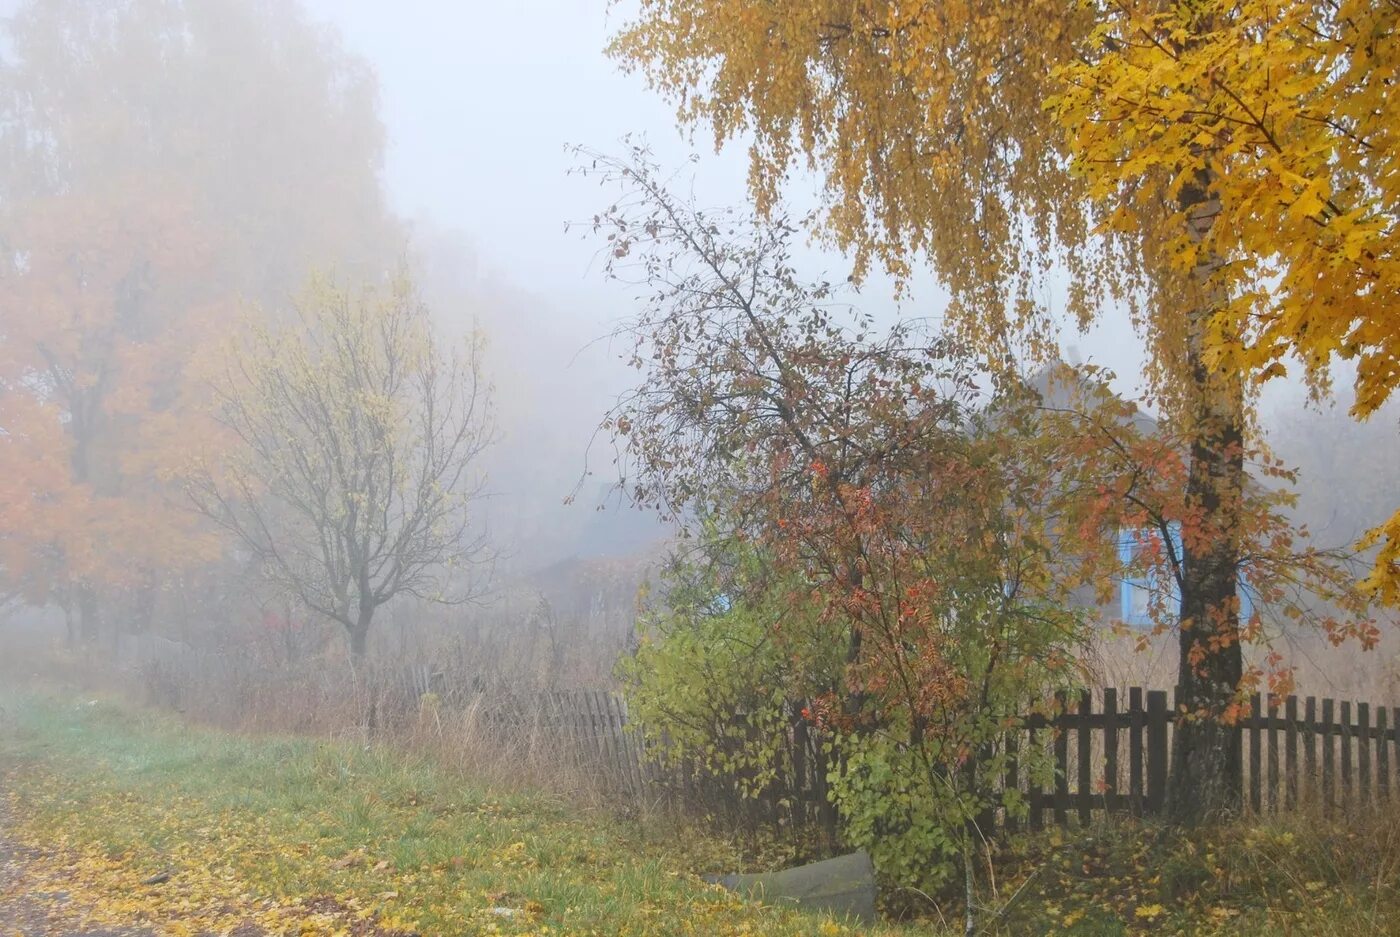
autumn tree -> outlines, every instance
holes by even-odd
[[[682,521],[706,519],[715,556],[756,556],[772,575],[729,576],[727,609],[674,607],[662,620],[665,644],[639,656],[635,672],[640,704],[663,728],[678,706],[689,717],[668,743],[697,746],[702,755],[721,753],[758,785],[765,774],[765,739],[737,752],[695,737],[709,710],[742,699],[753,726],[783,725],[793,707],[831,733],[833,797],[847,840],[871,850],[883,871],[904,883],[926,885],[942,879],[959,858],[970,876],[981,815],[1001,802],[995,789],[1006,754],[1001,737],[1055,685],[1072,681],[1083,613],[1060,600],[1115,555],[1109,543],[1068,526],[1052,536],[1070,475],[1091,462],[1071,460],[1057,473],[1056,434],[1043,433],[1028,398],[1013,388],[995,398],[978,391],[973,357],[923,323],[905,322],[884,331],[840,301],[829,284],[803,279],[791,264],[791,225],[729,211],[706,212],[673,195],[643,150],[625,160],[588,156],[587,171],[622,189],[616,203],[595,220],[613,276],[641,285],[642,310],[627,327],[641,379],[604,425],[620,440],[624,483],[633,497]],[[711,681],[722,698],[694,701],[694,673],[732,656],[735,643],[755,646],[744,666]],[[783,687],[745,686],[744,674],[786,673]]]
[[[1238,803],[1241,760],[1235,732],[1223,727],[1244,679],[1239,600],[1250,384],[1279,374],[1279,357],[1298,348],[1320,376],[1333,352],[1362,359],[1358,401],[1363,410],[1393,378],[1394,329],[1387,325],[1393,209],[1388,82],[1394,9],[1363,4],[1160,2],[1137,4],[989,3],[769,4],[752,0],[662,0],[646,4],[615,40],[612,51],[678,103],[682,123],[711,125],[718,143],[751,134],[752,188],[760,209],[771,208],[791,167],[806,159],[825,175],[824,233],[853,252],[858,277],[877,261],[904,277],[926,256],[952,293],[948,323],[999,368],[1014,360],[1013,348],[1041,357],[1053,346],[1055,320],[1043,298],[1053,269],[1068,275],[1067,313],[1084,328],[1108,306],[1125,305],[1147,343],[1154,396],[1187,443],[1190,459],[1184,486],[1193,523],[1184,538],[1181,588],[1179,693],[1186,718],[1174,736],[1172,811],[1183,820]],[[1383,548],[1375,584],[1383,596],[1394,556]]]
[[[194,472],[188,489],[199,511],[232,534],[259,559],[264,575],[313,611],[344,626],[354,658],[363,657],[376,611],[400,595],[447,603],[467,601],[479,586],[468,574],[490,557],[472,507],[481,495],[480,458],[491,439],[489,389],[480,371],[478,340],[457,351],[442,347],[411,284],[401,277],[384,289],[349,290],[316,279],[296,305],[296,325],[283,329],[256,324],[229,352],[228,371],[216,386],[215,416],[233,443]]]
[[[1394,168],[1400,156],[1400,109],[1391,90],[1400,55],[1395,36],[1400,14],[1392,4],[1364,2],[1290,2],[1141,4],[1117,8],[1082,45],[1082,58],[1063,64],[1055,78],[1063,86],[1051,99],[1054,117],[1066,131],[1074,170],[1090,184],[1089,196],[1105,208],[1104,228],[1135,231],[1146,199],[1176,193],[1189,223],[1170,237],[1144,242],[1154,264],[1206,274],[1215,299],[1203,335],[1208,366],[1258,383],[1284,375],[1292,361],[1315,393],[1330,387],[1329,370],[1336,359],[1355,362],[1353,415],[1361,420],[1376,414],[1400,383],[1400,258],[1395,239],[1400,203]],[[1363,539],[1364,545],[1382,544],[1365,586],[1386,603],[1400,605],[1400,515],[1399,511]]]
[[[198,439],[204,426],[194,413],[186,369],[188,351],[204,339],[209,307],[198,277],[210,271],[210,258],[199,248],[168,237],[172,231],[189,231],[185,214],[153,193],[143,193],[143,202],[45,199],[26,204],[24,256],[14,258],[0,312],[0,465],[10,490],[0,513],[0,573],[33,604],[57,601],[72,617],[78,634],[88,641],[97,636],[103,590],[149,591],[154,569],[176,572],[212,558],[218,549],[179,502],[168,473],[179,467],[184,446]]]
[[[56,0],[24,3],[4,21],[0,70],[0,396],[0,472],[9,490],[0,507],[0,579],[34,603],[63,603],[89,637],[96,635],[101,611],[125,602],[135,607],[133,627],[143,626],[163,588],[204,565],[218,550],[208,530],[192,518],[172,477],[209,428],[199,417],[200,382],[191,371],[198,350],[246,299],[275,309],[314,264],[373,268],[397,250],[399,227],[385,210],[379,177],[384,139],[375,113],[373,76],[286,3]]]

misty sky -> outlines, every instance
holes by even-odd
[[[484,266],[544,300],[561,327],[592,338],[612,319],[625,314],[626,294],[604,286],[592,262],[593,246],[562,229],[565,220],[591,217],[605,197],[591,184],[565,174],[573,162],[565,144],[584,144],[600,150],[616,149],[624,133],[643,133],[666,165],[680,165],[693,148],[676,128],[672,110],[635,75],[625,75],[603,52],[609,33],[622,19],[604,0],[534,0],[503,4],[453,4],[432,0],[311,0],[311,15],[337,27],[349,49],[367,58],[380,75],[383,115],[390,137],[386,181],[399,209],[407,215],[465,232]],[[708,201],[736,204],[744,199],[745,157],[736,147],[714,156],[710,140],[702,134],[695,146],[705,157],[697,169],[697,188]],[[1137,372],[1137,344],[1125,326],[1072,340],[1084,354],[1125,373]],[[928,316],[939,301],[934,290],[918,290],[905,311]],[[813,273],[844,273],[841,258],[812,256]],[[868,286],[863,303],[868,307],[890,307],[878,284]]]
[[[602,49],[623,18],[603,0],[526,0],[512,3],[466,4],[428,0],[306,0],[310,15],[337,30],[348,49],[369,61],[380,77],[382,114],[389,138],[386,181],[397,210],[433,229],[457,231],[476,267],[461,273],[513,296],[506,309],[482,317],[500,351],[496,361],[507,394],[520,398],[514,412],[521,415],[503,443],[515,475],[527,468],[532,475],[515,481],[534,490],[527,507],[504,488],[508,514],[523,510],[535,515],[516,532],[557,524],[559,498],[578,475],[592,427],[627,377],[605,343],[584,347],[631,311],[630,290],[603,282],[590,240],[564,230],[565,221],[590,218],[609,195],[567,171],[574,163],[569,143],[618,152],[623,134],[643,134],[663,164],[680,167],[691,152],[700,151],[695,190],[710,204],[738,204],[745,198],[745,155],[735,146],[716,156],[704,133],[691,144],[675,126],[673,110],[637,76],[624,74]],[[1081,356],[1117,371],[1119,392],[1137,395],[1143,348],[1124,316],[1108,316],[1089,336],[1067,333],[1064,342]],[[1275,381],[1262,404],[1267,420],[1287,419],[1303,399],[1297,386]],[[926,280],[900,308],[905,315],[937,315],[939,291]],[[886,288],[879,281],[868,283],[858,301],[865,309],[890,316],[897,312]],[[808,275],[845,276],[841,257],[812,251]]]

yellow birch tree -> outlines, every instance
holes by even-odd
[[[1084,328],[1110,306],[1125,307],[1147,344],[1153,395],[1190,449],[1180,625],[1180,699],[1191,714],[1176,733],[1172,812],[1184,820],[1237,802],[1241,778],[1239,744],[1225,722],[1243,678],[1238,583],[1251,384],[1280,374],[1280,357],[1301,351],[1318,386],[1334,352],[1359,359],[1358,413],[1394,382],[1394,325],[1384,325],[1393,212],[1385,88],[1392,80],[1394,4],[1156,0],[1140,3],[956,0],[826,1],[777,5],[761,0],[649,0],[615,38],[611,51],[677,103],[681,123],[712,127],[717,145],[742,136],[750,140],[751,186],[760,209],[773,206],[792,167],[807,165],[825,178],[821,231],[852,254],[857,277],[878,263],[904,278],[926,257],[953,295],[947,322],[997,366],[1048,353],[1055,343],[1055,316],[1041,298],[1053,272],[1068,276],[1067,311]],[[1308,131],[1269,137],[1277,112],[1251,107],[1257,92],[1313,106],[1291,123]],[[1388,543],[1373,581],[1382,596],[1395,598],[1395,543]],[[1328,230],[1270,239],[1291,222]]]

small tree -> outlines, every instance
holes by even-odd
[[[645,152],[624,160],[596,157],[588,170],[623,188],[622,198],[594,222],[608,244],[610,274],[645,284],[644,307],[629,328],[641,380],[604,425],[620,442],[632,497],[681,518],[707,517],[722,522],[707,539],[725,535],[772,566],[773,577],[732,579],[729,609],[673,607],[633,669],[634,696],[654,729],[675,730],[672,744],[731,769],[746,783],[763,780],[769,754],[756,734],[736,751],[732,738],[712,738],[715,708],[742,709],[754,730],[773,726],[793,704],[809,698],[805,716],[828,731],[834,753],[830,789],[849,843],[870,849],[880,870],[901,883],[926,886],[946,878],[960,857],[967,880],[982,830],[976,820],[1000,803],[997,787],[1007,752],[1001,740],[1050,689],[1072,681],[1083,615],[1056,602],[1115,559],[1097,530],[1058,529],[1063,497],[1077,497],[1076,473],[1095,469],[1091,460],[1060,460],[1059,435],[1042,433],[1030,395],[1017,385],[991,395],[977,389],[973,357],[956,343],[907,321],[880,334],[870,321],[835,302],[829,285],[802,280],[789,259],[791,225],[726,211],[707,212],[669,194]],[[718,695],[713,708],[674,700],[708,683]],[[776,688],[747,684],[780,673],[788,685]],[[781,605],[804,610],[776,621],[770,613]],[[745,644],[753,655],[733,663]]]
[[[482,492],[479,458],[492,437],[488,388],[481,376],[477,338],[459,352],[445,352],[436,341],[425,309],[407,279],[399,278],[386,290],[347,291],[326,280],[314,280],[297,305],[295,325],[282,331],[256,327],[232,347],[222,378],[215,383],[216,415],[237,443],[222,464],[201,464],[189,487],[197,508],[236,536],[261,561],[267,578],[313,610],[345,626],[354,658],[364,655],[371,622],[378,608],[401,594],[439,602],[463,602],[474,594],[451,570],[483,563],[490,555],[483,535],[473,531],[471,506]]]
[[[682,519],[711,518],[705,544],[721,559],[757,555],[776,575],[724,579],[728,601],[715,608],[680,590],[629,674],[650,727],[672,731],[672,745],[762,781],[770,753],[758,736],[782,714],[770,682],[813,702],[807,716],[828,731],[837,755],[829,781],[848,842],[869,848],[882,872],[905,884],[934,885],[961,859],[970,915],[973,859],[985,828],[978,822],[999,804],[1022,810],[1016,793],[999,790],[1008,736],[1051,689],[1072,684],[1090,610],[1072,600],[1092,593],[1105,602],[1123,574],[1148,575],[1163,587],[1152,603],[1164,628],[1170,626],[1168,582],[1183,596],[1186,560],[1172,538],[1197,548],[1210,532],[1190,489],[1190,439],[1151,426],[1091,368],[1051,372],[1052,400],[1016,379],[983,391],[968,346],[904,320],[885,331],[834,303],[829,285],[802,280],[789,259],[791,228],[776,209],[765,220],[730,211],[704,211],[670,194],[644,149],[623,160],[592,156],[588,171],[622,188],[621,198],[593,224],[606,239],[609,273],[645,286],[641,311],[629,327],[640,381],[604,425],[618,441],[632,496]],[[1268,644],[1270,625],[1306,615],[1305,595],[1327,601],[1339,614],[1310,616],[1332,639],[1374,643],[1376,632],[1340,558],[1301,543],[1283,513],[1291,492],[1252,485],[1242,492],[1241,562],[1230,567],[1231,582],[1244,578],[1256,608],[1237,640]],[[744,714],[751,736],[713,735],[725,708]],[[1288,481],[1288,473],[1250,448],[1239,453],[1262,477]],[[1140,533],[1144,548],[1126,564],[1118,554],[1120,536]],[[1235,683],[1252,692],[1266,673],[1243,667]],[[1287,670],[1270,655],[1274,691],[1286,686]],[[1020,765],[1034,774],[1051,766],[1023,750]],[[743,549],[713,550],[715,536],[728,536]],[[711,687],[703,706],[683,697]],[[1178,725],[1206,721],[1193,707]]]

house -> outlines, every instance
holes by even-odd
[[[1086,591],[1077,596],[1080,607],[1099,607],[1106,621],[1119,621],[1133,628],[1148,629],[1154,625],[1153,603],[1162,603],[1162,610],[1171,617],[1180,613],[1180,593],[1174,581],[1161,581],[1161,574],[1152,569],[1123,575],[1117,584],[1115,600],[1102,605]],[[1117,545],[1118,556],[1125,571],[1137,564],[1144,550],[1167,550],[1176,557],[1182,556],[1183,547],[1179,525],[1172,524],[1165,542],[1162,531],[1151,529],[1119,530]],[[1060,376],[1071,373],[1060,365],[1052,364],[1044,367],[1027,379],[1027,384],[1039,397],[1043,405],[1051,407],[1072,407],[1076,397],[1073,381]],[[1138,407],[1130,418],[1130,428],[1135,435],[1152,436],[1159,432],[1159,421]],[[1240,612],[1242,619],[1252,616],[1254,603],[1250,588],[1242,576],[1239,584]],[[1087,378],[1075,377],[1081,382]]]

